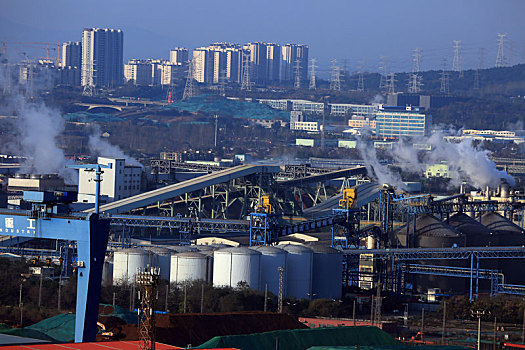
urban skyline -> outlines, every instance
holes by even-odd
[[[232,12],[223,17],[214,16],[219,12],[216,4],[209,3],[199,7],[191,4],[166,5],[164,11],[153,11],[145,9],[148,5],[133,2],[134,6],[110,6],[102,14],[90,9],[85,9],[81,20],[71,20],[80,8],[78,4],[62,3],[60,14],[72,14],[53,21],[58,16],[51,9],[39,3],[24,7],[25,1],[14,3],[0,0],[1,12],[10,16],[0,15],[0,41],[43,41],[48,42],[78,40],[78,26],[119,28],[127,33],[124,59],[155,57],[163,57],[170,48],[177,46],[193,48],[215,42],[298,42],[308,44],[311,48],[310,57],[316,57],[320,76],[329,72],[330,61],[334,58],[341,62],[346,59],[349,70],[356,71],[363,60],[365,71],[378,71],[380,56],[389,56],[389,65],[393,71],[409,71],[412,67],[412,50],[421,48],[421,70],[439,69],[444,56],[452,66],[454,40],[461,40],[461,51],[464,69],[475,67],[479,60],[479,48],[485,48],[485,59],[487,66],[495,63],[497,52],[497,33],[506,33],[506,51],[512,65],[522,61],[525,28],[518,15],[525,10],[525,4],[519,1],[506,1],[499,3],[484,0],[476,2],[476,8],[465,2],[446,1],[433,4],[423,4],[412,1],[402,1],[395,4],[385,1],[370,4],[334,2],[326,5],[307,3],[299,7],[290,2],[253,5],[252,11],[231,1]],[[251,24],[248,13],[256,13],[258,17],[257,25]],[[173,18],[167,19],[172,12]]]

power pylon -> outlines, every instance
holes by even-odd
[[[300,89],[301,87],[301,80],[300,71],[301,67],[300,63],[300,59],[296,59],[295,64],[295,79],[294,86],[296,89]]]
[[[251,91],[251,88],[252,84],[250,78],[251,78],[250,74],[250,58],[249,54],[244,51],[243,51],[242,55],[243,59],[242,58],[243,64],[243,68],[242,66],[243,71],[242,78],[241,90],[247,91]]]
[[[419,75],[420,71],[420,63],[421,53],[419,48],[414,49],[413,60],[414,65],[413,66],[412,73],[409,80],[409,89],[408,89],[410,93],[418,93],[421,91],[422,81],[422,77]]]
[[[479,69],[475,69],[474,74],[474,85],[473,89],[475,90],[479,90]]]
[[[395,73],[393,72],[388,75],[388,79],[386,87],[389,94],[395,94]]]
[[[498,50],[496,62],[495,67],[498,68],[505,67],[506,64],[504,52],[504,48],[505,38],[507,36],[506,32],[505,34],[498,33]]]
[[[383,90],[387,88],[388,83],[387,62],[387,57],[385,56],[381,56],[380,59],[380,64],[379,68],[380,76],[380,80],[379,89]]]
[[[139,314],[139,344],[141,350],[155,350],[155,313],[157,297],[157,288],[159,280],[160,269],[151,267],[149,268],[139,269],[136,276],[136,284],[139,289],[139,298],[141,302],[141,308]]]
[[[462,60],[460,54],[460,45],[461,41],[459,40],[454,40],[454,56],[453,61],[452,70],[459,73],[459,78],[463,77],[462,62]]]
[[[219,95],[223,96],[227,95],[225,94],[226,76],[226,71],[224,70],[220,70],[219,75],[220,84],[219,91]]]
[[[332,73],[330,83],[330,90],[339,91],[341,90],[340,81],[340,67],[335,64],[337,63],[335,59],[333,59],[332,62]]]
[[[95,63],[91,64],[86,63],[82,65],[82,77],[86,77],[87,81],[83,88],[82,96],[95,96],[96,92],[96,90],[94,82],[94,76],[95,72],[94,68],[94,64]]]
[[[364,65],[365,64],[361,63],[360,68],[358,75],[358,80],[357,91],[362,92],[364,92],[364,75],[363,71]]]
[[[193,60],[190,60],[188,64],[188,73],[182,99],[184,100],[188,98],[191,98],[197,95],[197,90],[195,85],[194,84],[194,64]]]
[[[449,75],[447,71],[446,70],[446,60],[444,57],[442,68],[440,80],[441,84],[440,88],[440,92],[447,95],[450,93],[449,80]]]
[[[311,90],[315,90],[316,88],[316,73],[315,71],[316,65],[315,66],[316,60],[317,59],[313,58],[310,61],[310,78],[309,89]]]

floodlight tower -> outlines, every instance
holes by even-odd
[[[148,267],[150,268],[139,269],[136,276],[136,284],[139,288],[139,297],[141,301],[141,308],[139,312],[139,344],[141,350],[155,350],[155,314],[157,295],[157,288],[159,281],[160,268]]]

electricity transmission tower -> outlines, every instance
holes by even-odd
[[[505,60],[504,49],[505,37],[507,36],[506,32],[505,34],[498,33],[498,50],[496,62],[495,67],[498,68],[505,67],[506,63]]]
[[[332,73],[330,83],[330,90],[339,91],[341,90],[340,81],[340,67],[336,65],[336,61],[334,58],[332,61]]]
[[[358,80],[357,91],[362,92],[364,92],[364,76],[363,69],[364,65],[365,64],[361,63],[360,68],[358,75]]]
[[[446,60],[444,57],[443,62],[443,63],[440,80],[441,84],[440,88],[440,92],[447,95],[450,93],[449,80],[449,75],[447,71],[446,70]]]
[[[227,95],[225,94],[226,76],[226,72],[224,69],[220,71],[219,80],[220,80],[219,95],[223,96]]]
[[[94,81],[94,76],[95,72],[94,67],[94,62],[92,63],[86,63],[82,65],[82,76],[85,77],[86,83],[83,88],[82,96],[95,96],[96,92]]]
[[[136,283],[139,288],[139,298],[141,302],[141,308],[139,312],[139,344],[141,350],[155,350],[155,314],[157,295],[157,286],[159,282],[159,278],[160,270],[157,268],[149,268],[139,269],[139,270],[136,276]]]
[[[414,49],[413,60],[414,65],[413,66],[412,73],[409,80],[409,89],[408,89],[410,93],[418,93],[421,91],[422,81],[422,77],[419,75],[420,71],[420,61],[421,53],[419,48]]]
[[[395,94],[395,73],[393,72],[388,75],[387,85],[385,86],[388,92],[388,94]]]
[[[316,88],[316,75],[315,71],[316,65],[315,66],[316,60],[317,59],[313,58],[310,61],[310,78],[309,89],[311,90],[315,90]]]
[[[295,79],[294,86],[296,89],[300,89],[301,87],[301,80],[300,71],[301,67],[300,63],[300,59],[296,59],[295,64]]]
[[[461,41],[459,40],[454,40],[454,56],[453,61],[452,70],[459,73],[459,77],[462,78],[463,76],[462,64],[462,60],[460,54],[460,45]]]
[[[251,88],[252,84],[250,78],[250,58],[248,53],[244,52],[243,53],[243,68],[242,79],[241,90],[247,91],[251,91]]]
[[[388,83],[387,62],[387,57],[385,56],[380,56],[380,64],[379,68],[380,76],[380,80],[379,89],[383,90],[387,88]]]
[[[190,60],[188,64],[188,73],[182,99],[184,100],[188,98],[191,98],[197,95],[196,87],[194,84],[194,64],[193,60]]]

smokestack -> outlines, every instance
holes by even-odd
[[[485,194],[486,200],[490,200],[490,189],[488,185],[486,187]]]

